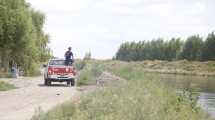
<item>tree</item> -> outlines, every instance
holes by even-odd
[[[204,44],[202,51],[202,60],[205,60],[203,61],[208,60],[215,60],[215,36],[214,32],[213,32],[209,34]]]
[[[129,55],[128,57],[129,53],[129,47],[130,47],[129,43],[123,43],[120,47],[116,55],[116,59],[126,61],[130,60],[129,59]]]
[[[174,60],[179,59],[179,57],[181,53],[182,49],[181,51],[183,44],[183,43],[180,38],[172,38],[171,40],[164,43],[165,50],[164,53],[165,53],[164,57],[165,55],[164,59],[167,60]]]
[[[203,45],[203,41],[202,38],[201,38],[197,35],[195,36],[193,36],[189,37],[185,43],[182,54],[182,58],[190,60],[199,60],[201,55],[201,50]]]
[[[49,39],[48,35],[43,32],[42,28],[45,20],[45,16],[40,12],[33,10],[28,3],[27,4],[25,0],[0,0],[0,56],[2,64],[6,71],[8,70],[10,61],[11,62],[16,64],[20,67],[25,70],[26,74],[32,74],[36,69],[35,67],[37,63],[47,60],[50,55],[50,50],[47,46]]]
[[[44,33],[43,28],[43,26],[45,22],[45,15],[39,11],[37,11],[33,9],[31,11],[32,21],[35,28],[36,39],[36,45],[38,49],[39,47],[39,58],[41,62],[45,62],[47,59],[51,57],[51,54],[49,48],[47,46],[49,42],[49,35]]]

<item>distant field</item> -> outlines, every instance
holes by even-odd
[[[151,72],[169,74],[173,74],[190,75],[209,76],[215,76],[215,61],[202,62],[194,61],[180,60],[182,61],[162,61],[154,60],[156,61],[151,61],[145,60],[147,61],[135,62],[129,62],[127,63],[134,67],[139,67],[143,68],[144,72]],[[115,63],[118,64],[125,64],[128,62],[122,62],[116,61],[114,62],[113,63],[112,61],[113,67]]]
[[[43,112],[36,113],[32,120],[67,120],[71,119],[78,120],[130,120],[140,120],[144,119],[149,120],[210,120],[209,116],[199,108],[196,105],[196,96],[193,94],[187,91],[180,93],[171,88],[164,86],[157,76],[149,76],[145,74],[144,62],[133,62],[105,61],[98,61],[94,62],[92,61],[88,63],[88,67],[84,66],[83,73],[84,74],[80,73],[81,79],[81,85],[83,85],[93,81],[100,75],[100,71],[93,70],[99,66],[100,70],[109,72],[128,81],[126,82],[121,82],[117,81],[113,82],[111,86],[101,89],[99,89],[87,95],[82,97],[80,102],[77,106],[71,102],[68,102],[62,105],[57,106],[53,109],[46,113],[41,113]],[[88,77],[92,81],[85,81]],[[148,61],[148,63],[156,63],[152,62]],[[161,64],[157,61],[155,62]]]

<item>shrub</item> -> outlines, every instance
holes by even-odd
[[[77,79],[77,84],[80,85],[85,85],[89,83],[91,81],[96,80],[96,78],[100,76],[102,74],[104,67],[104,66],[95,62],[93,63],[89,63],[85,66],[83,70],[81,70],[79,75]]]
[[[35,111],[35,115],[33,116],[31,120],[70,120],[70,117],[74,115],[75,113],[75,109],[76,111],[75,105],[71,103],[64,103],[64,104],[56,106],[56,107],[51,110],[47,113],[44,113],[41,108],[39,108]]]
[[[85,68],[84,67],[88,64],[86,63],[89,63],[91,59],[91,53],[89,52],[87,53],[86,53],[83,59],[84,60],[79,60],[75,62],[75,66],[77,70],[81,70]]]
[[[41,69],[39,64],[35,63],[32,63],[31,67],[26,71],[25,70],[25,75],[28,76],[37,76],[41,75],[41,70],[39,69]]]

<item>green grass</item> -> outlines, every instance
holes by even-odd
[[[97,77],[99,77],[102,73],[104,69],[104,67],[101,63],[100,65],[99,62],[89,62],[89,64],[88,62],[82,70],[81,69],[79,76],[78,74],[77,83],[78,86],[85,85],[89,84],[90,82],[95,81]]]
[[[13,89],[17,88],[13,85],[2,81],[0,81],[0,91],[5,91]]]
[[[12,78],[12,77],[11,73],[4,73],[0,72],[0,78]]]
[[[75,105],[71,103],[66,103],[62,105],[57,106],[52,110],[47,113],[36,114],[32,120],[209,120],[210,118],[200,108],[196,107],[196,101],[195,96],[189,92],[184,91],[184,92],[179,93],[173,89],[166,86],[160,81],[158,77],[154,76],[147,76],[143,71],[141,67],[137,67],[135,68],[128,63],[127,64],[121,63],[114,63],[108,62],[105,69],[112,73],[128,80],[126,85],[119,82],[114,83],[113,85],[107,88],[101,89],[89,94],[89,95],[82,97],[79,105]]]
[[[31,120],[70,120],[71,116],[75,116],[73,115],[76,114],[76,106],[72,103],[69,102],[65,103],[61,105],[56,106],[56,107],[49,111],[50,112],[45,113],[40,109],[42,108],[39,108],[37,109],[35,114],[32,118]]]

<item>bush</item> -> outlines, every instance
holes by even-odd
[[[41,70],[39,69],[41,69],[39,64],[35,63],[32,63],[31,67],[26,71],[25,70],[25,75],[28,76],[37,76],[41,75]]]
[[[77,84],[80,85],[85,85],[89,83],[91,81],[96,80],[96,78],[100,76],[102,73],[104,69],[104,66],[95,62],[96,63],[88,63],[80,73],[77,79]]]
[[[91,52],[87,52],[86,54],[85,52],[84,60],[88,61],[92,59],[91,56]]]
[[[87,62],[83,60],[79,60],[75,62],[75,68],[78,70],[80,70],[84,69],[85,65],[86,67]]]
[[[56,107],[51,110],[47,113],[45,113],[40,109],[42,108],[39,108],[37,109],[35,114],[32,118],[31,120],[70,120],[70,117],[74,115],[75,113],[75,109],[76,111],[75,105],[71,103],[64,103],[64,104],[56,106]]]
[[[84,67],[88,64],[86,63],[89,63],[91,59],[91,53],[89,52],[87,53],[86,53],[83,59],[84,60],[79,60],[75,62],[75,66],[77,70],[81,70],[85,68]]]

